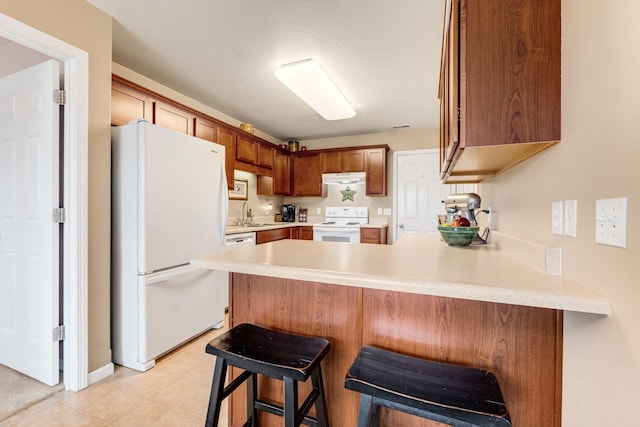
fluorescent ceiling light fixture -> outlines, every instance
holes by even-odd
[[[339,120],[354,117],[356,113],[353,108],[317,62],[311,59],[283,65],[275,70],[276,77],[301,99],[323,117],[327,120]]]

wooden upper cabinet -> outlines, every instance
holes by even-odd
[[[323,173],[361,172],[365,170],[365,150],[359,149],[330,149],[321,151],[322,174]]]
[[[236,160],[237,160],[252,164],[257,164],[258,156],[258,149],[257,151],[258,142],[253,139],[248,137],[244,135],[238,134],[236,138]]]
[[[273,144],[268,143],[260,142],[257,147],[258,152],[257,153],[257,165],[265,167],[270,169],[273,167],[274,155],[274,151]]]
[[[273,170],[273,191],[275,195],[280,195],[287,196],[291,194],[291,160],[289,155],[274,148],[274,153],[273,157],[274,161]]]
[[[196,116],[195,121],[195,136],[208,141],[214,142],[225,147],[225,172],[229,189],[233,189],[234,177],[235,149],[235,133],[233,130],[218,124],[204,117]]]
[[[199,116],[195,116],[195,136],[202,139],[213,142],[217,142],[217,124],[214,122],[205,118]]]
[[[291,193],[291,160],[289,154],[274,148],[272,150],[273,164],[271,176],[263,175],[257,175],[257,195],[280,196],[289,196]]]
[[[145,94],[130,87],[117,80],[112,80],[111,101],[111,124],[117,126],[126,124],[134,120],[145,119],[153,123],[153,102],[151,98]]]
[[[156,100],[155,102],[154,113],[154,123],[161,126],[183,133],[190,135],[194,135],[194,129],[195,115],[188,110],[184,110],[164,102]]]
[[[386,148],[377,148],[373,149],[364,150],[366,179],[366,195],[371,196],[386,196]]]
[[[322,184],[322,166],[320,154],[309,154],[293,156],[293,187],[292,196],[326,196],[326,184]]]
[[[519,0],[516,8],[509,2],[481,2],[465,0],[447,0],[446,8],[440,89],[442,122],[441,143],[442,177],[447,183],[478,182],[503,171],[560,141],[561,108],[560,104],[561,84],[561,0]]]
[[[351,149],[353,150],[343,151],[342,154],[342,172],[360,172],[365,170],[365,155],[366,151],[358,149]]]
[[[234,183],[235,150],[236,146],[236,132],[231,128],[220,125],[218,125],[216,132],[216,142],[219,144],[224,145],[226,150],[225,160],[225,171],[229,190],[234,188]]]
[[[320,153],[321,159],[322,169],[322,173],[338,173],[342,172],[342,151],[324,151]]]

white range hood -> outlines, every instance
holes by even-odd
[[[350,184],[365,184],[366,172],[350,172],[348,173],[326,173],[322,174],[322,180],[323,184],[343,185]]]

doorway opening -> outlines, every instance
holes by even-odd
[[[460,192],[477,192],[477,184],[443,184],[440,178],[438,149],[413,150],[395,151],[393,155],[394,180],[393,221],[391,228],[391,239],[394,243],[403,233],[413,233],[422,234],[437,233],[437,215],[445,212],[442,202],[448,195]]]
[[[85,388],[88,384],[88,368],[87,263],[87,198],[88,104],[88,53],[3,14],[0,14],[0,37],[33,50],[63,63],[64,86],[66,93],[66,100],[63,109],[63,123],[62,136],[64,140],[64,151],[61,167],[63,205],[66,211],[66,218],[62,233],[62,272],[63,289],[62,296],[64,309],[63,320],[65,327],[65,336],[62,346],[64,356],[63,363],[63,380],[65,389],[75,391]]]

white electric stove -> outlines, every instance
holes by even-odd
[[[368,223],[368,207],[327,207],[325,210],[325,222],[314,224],[313,229],[314,241],[326,241],[360,243],[360,225]]]

